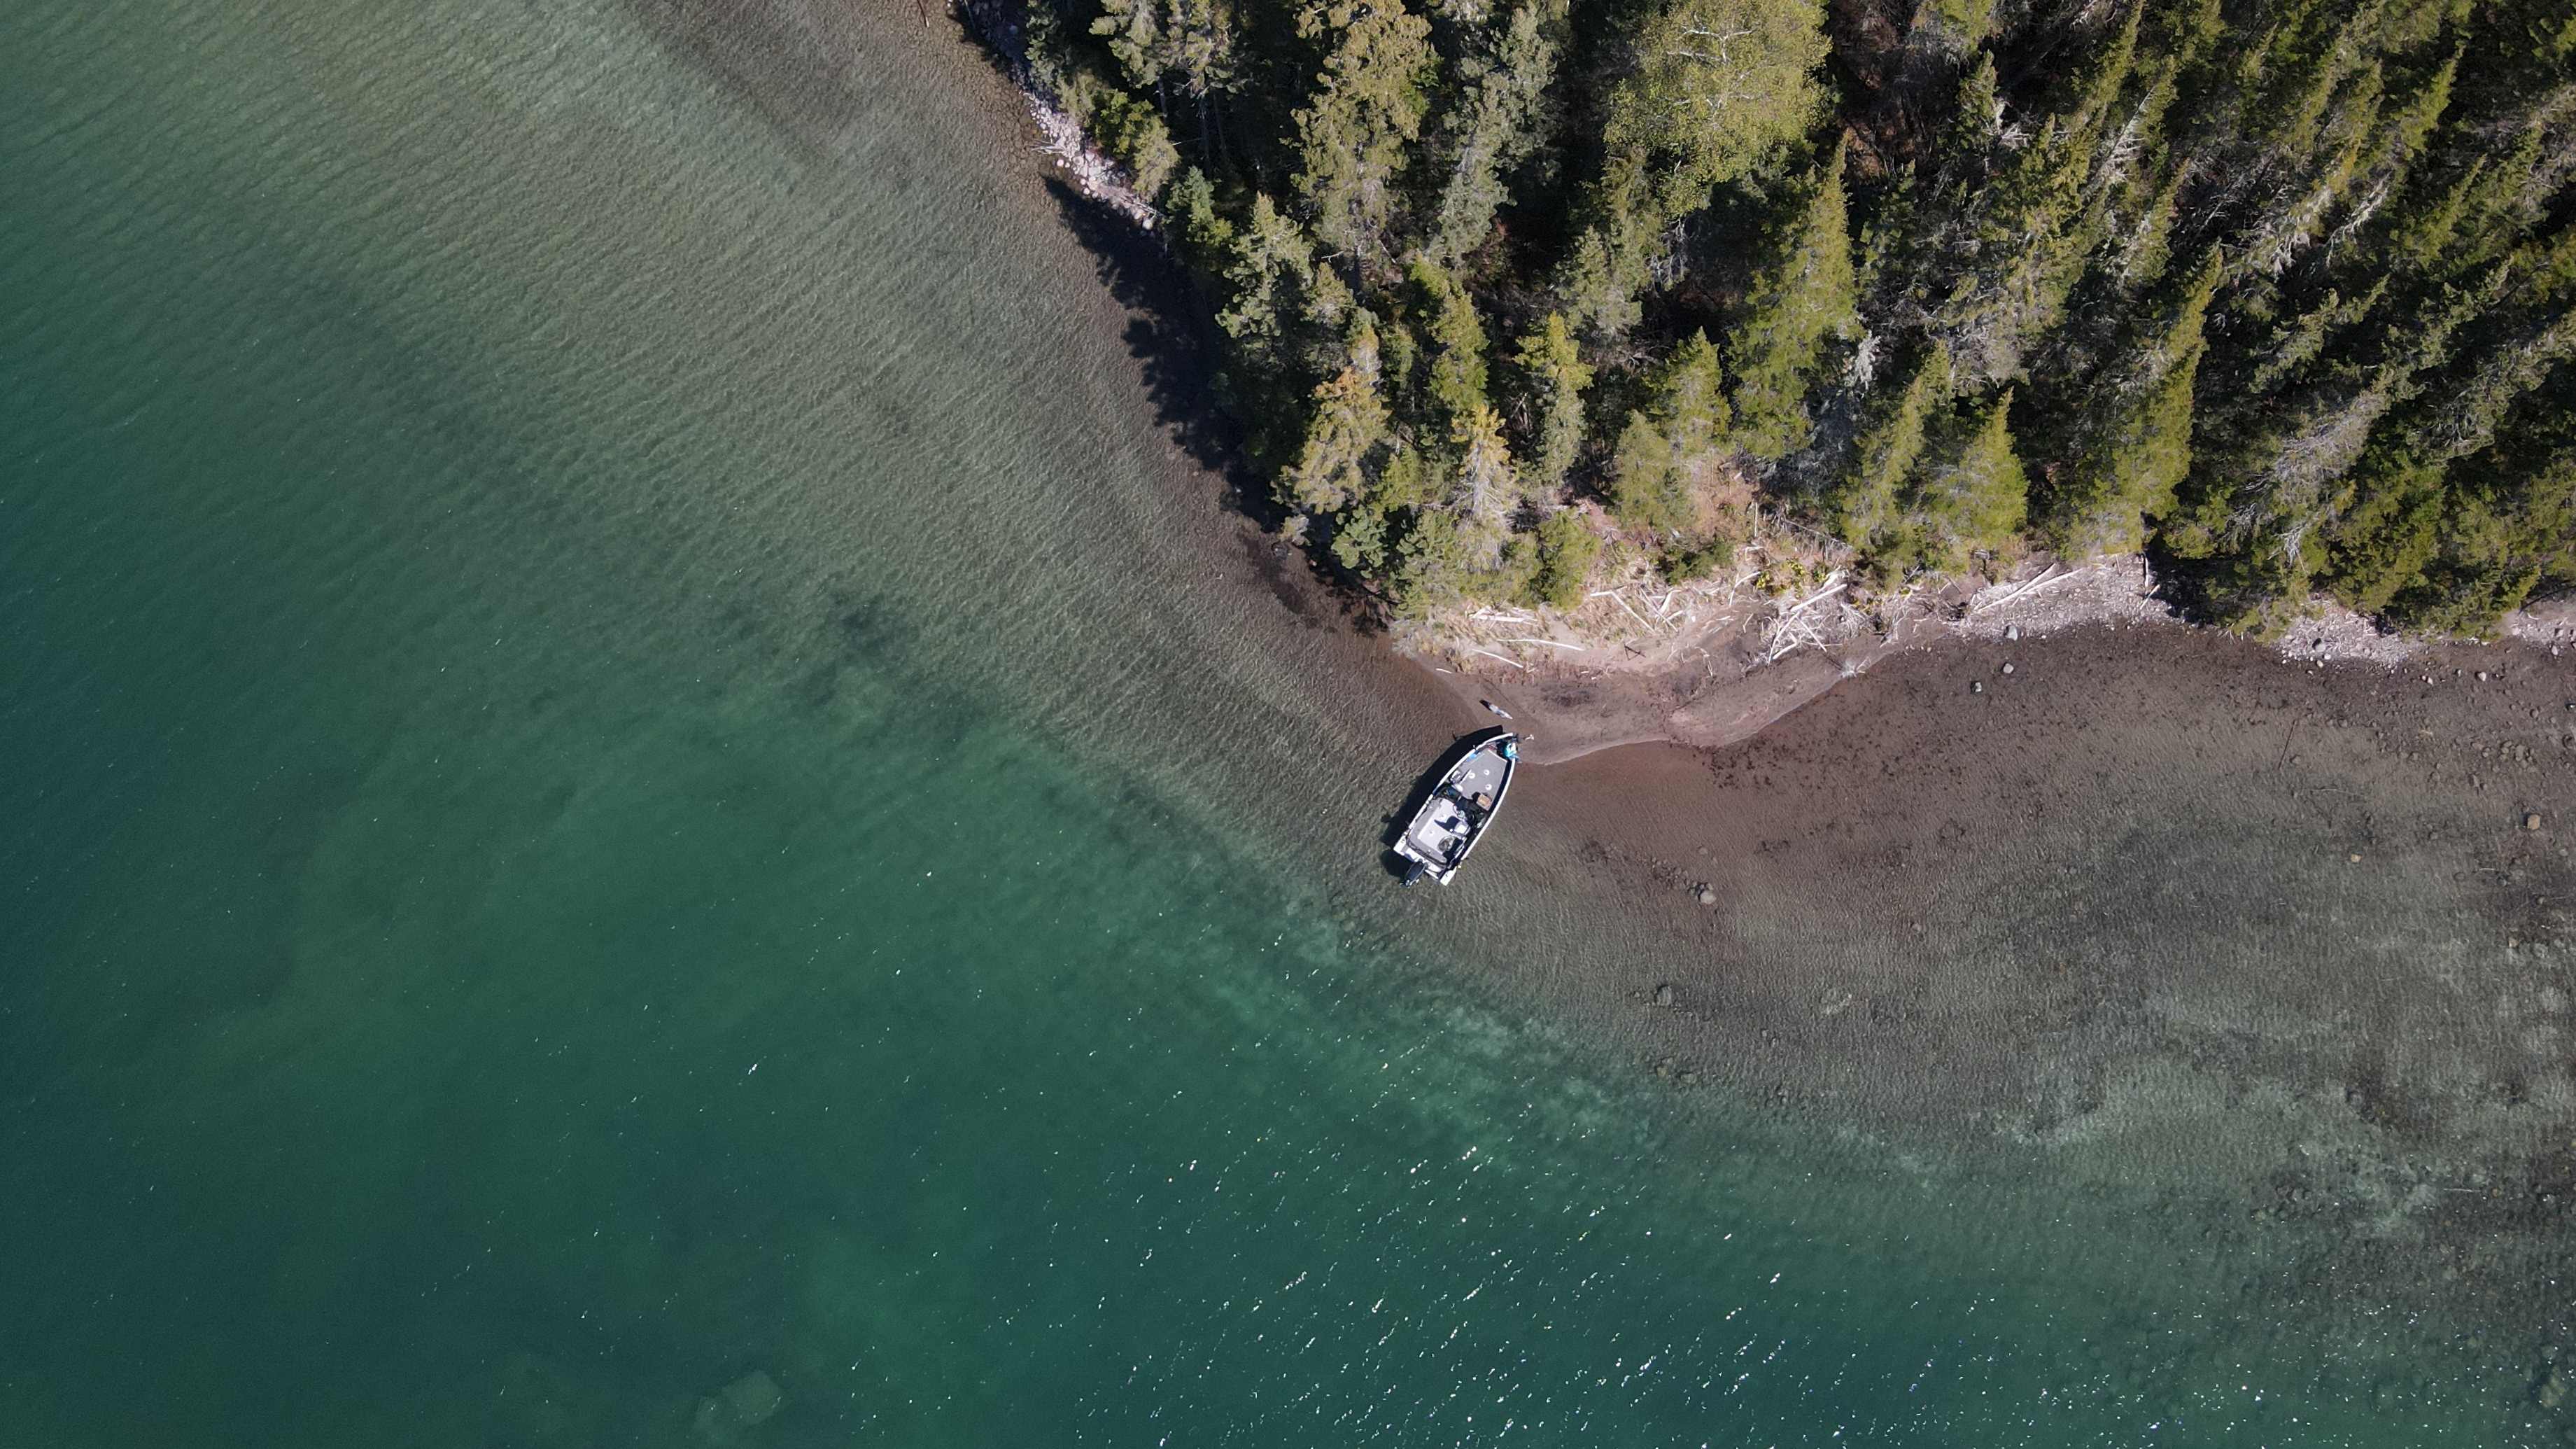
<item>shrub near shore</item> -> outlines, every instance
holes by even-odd
[[[2576,587],[2576,192],[2576,0],[2453,0],[2362,8],[2308,0],[2118,0],[2082,5],[1716,0],[1331,0],[1035,0],[1026,25],[1030,67],[1158,204],[1223,343],[1223,395],[1300,538],[1396,611],[1576,601],[1594,555],[1644,553],[1668,577],[1703,569],[1770,515],[1825,533],[1882,589],[2045,547],[2066,553],[2143,549],[2203,618],[2258,632],[2281,627],[2318,591],[2397,626],[2481,633],[2532,596]]]

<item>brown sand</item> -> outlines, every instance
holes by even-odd
[[[1565,836],[1564,883],[1678,945],[1528,972],[1523,983],[1664,1076],[1803,1116],[2047,1163],[2079,1180],[2227,1202],[2247,1232],[2303,1221],[2327,1231],[2319,1272],[2371,1269],[2395,1253],[2513,1318],[2548,1320],[2568,1299],[2551,1285],[2576,1188],[2576,668],[2532,645],[2437,647],[2408,667],[2291,665],[2259,646],[2185,629],[2097,626],[2018,644],[1958,642],[1896,656],[1743,742],[1719,749],[1637,746],[1530,772],[1516,799],[1534,828]]]

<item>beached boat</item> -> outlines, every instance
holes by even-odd
[[[1396,840],[1393,851],[1409,863],[1402,881],[1408,887],[1427,877],[1446,885],[1499,811],[1516,766],[1519,735],[1497,729],[1481,739],[1444,773]]]

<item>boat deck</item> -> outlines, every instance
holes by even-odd
[[[1406,830],[1402,843],[1405,852],[1433,867],[1445,881],[1485,819],[1499,803],[1509,768],[1495,745],[1480,746],[1454,767]]]
[[[1472,802],[1482,795],[1486,804],[1479,808],[1490,808],[1490,804],[1500,789],[1504,774],[1504,763],[1497,752],[1490,748],[1479,748],[1464,764],[1452,783],[1457,793]]]

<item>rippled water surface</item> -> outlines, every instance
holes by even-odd
[[[1,14],[0,476],[0,872],[0,1437],[21,1445],[2408,1444],[2503,1442],[2522,1432],[2519,1377],[2381,1324],[2318,1329],[2257,1288],[2277,1264],[2189,1251],[2101,1193],[1979,1180],[1716,1105],[1688,1114],[1488,999],[1442,944],[1564,927],[1568,902],[1393,904],[1359,840],[1411,778],[1424,704],[1345,685],[1368,646],[1278,607],[1201,476],[1179,466],[1093,260],[1068,234],[992,76],[913,9],[439,3],[394,7],[35,3]]]

